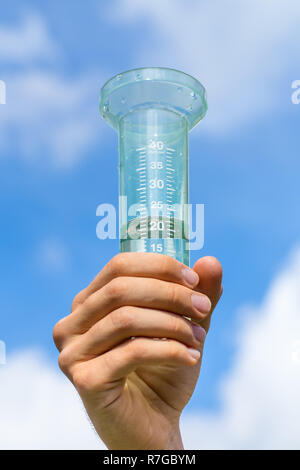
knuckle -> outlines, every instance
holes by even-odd
[[[168,256],[163,255],[162,257],[161,255],[160,264],[161,274],[166,277],[170,277],[170,275],[174,273],[174,268],[175,260],[172,258]]]
[[[79,369],[74,371],[73,376],[73,383],[75,387],[78,391],[85,392],[87,392],[92,391],[93,387],[89,370],[87,369],[81,368]]]
[[[174,282],[174,285],[170,283],[170,284],[167,289],[167,296],[168,302],[170,305],[174,305],[178,303],[178,295],[179,295],[178,291],[178,287]]]
[[[83,304],[82,310],[83,309],[86,313],[89,312],[94,312],[97,307],[97,303],[98,299],[97,293],[93,293],[93,294],[86,298]]]
[[[175,337],[179,335],[183,330],[183,324],[181,318],[176,318],[175,316],[171,319],[170,320],[170,329],[171,331]]]
[[[128,289],[128,282],[123,278],[115,278],[107,284],[106,289],[107,287],[107,293],[111,300],[113,301],[117,301],[121,299],[126,293]]]
[[[170,341],[168,345],[167,354],[170,359],[174,361],[178,361],[181,357],[181,353],[179,345],[175,342],[174,341]]]
[[[109,265],[110,270],[114,278],[122,274],[125,270],[127,264],[126,255],[122,253],[116,255],[110,260]]]
[[[73,363],[73,358],[68,348],[65,348],[60,354],[58,360],[59,366],[62,371],[64,374],[68,375],[71,367]]]
[[[72,381],[75,387],[79,393],[84,394],[88,394],[98,392],[100,391],[102,386],[101,383],[101,377],[95,375],[93,371],[89,367],[83,366],[85,367],[78,367],[74,369],[72,376]]]
[[[85,298],[85,290],[81,290],[77,295],[76,294],[72,302],[71,310],[73,311],[76,308],[84,302]]]
[[[128,358],[129,362],[134,362],[137,360],[143,361],[148,355],[148,345],[143,343],[143,342],[138,340],[134,340],[129,343],[128,352]]]
[[[53,329],[53,339],[58,349],[61,347],[66,337],[66,332],[64,319],[62,319],[58,322],[57,322]]]
[[[128,331],[133,327],[134,321],[134,315],[132,307],[128,307],[126,306],[115,310],[111,313],[111,317],[114,327],[118,330],[124,331]]]

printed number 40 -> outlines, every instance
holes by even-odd
[[[154,150],[163,150],[164,146],[164,143],[162,141],[158,141],[150,140],[149,144],[149,148],[153,149]]]

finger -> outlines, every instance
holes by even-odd
[[[222,266],[216,258],[212,257],[203,257],[198,260],[195,264],[193,268],[197,273],[199,277],[199,282],[195,289],[199,292],[201,292],[210,298],[212,306],[210,314],[203,320],[199,323],[208,331],[210,324],[211,319],[211,315],[219,300],[221,296],[223,291],[222,282]]]
[[[198,274],[193,270],[173,258],[165,255],[154,253],[135,253],[128,252],[121,253],[112,258],[108,264],[103,268],[87,288],[80,292],[73,301],[72,312],[89,296],[107,284],[113,279],[120,276],[145,277],[154,278],[177,283],[193,288],[199,282]]]
[[[173,339],[183,343],[187,346],[199,349],[204,342],[206,334],[204,329],[179,315],[169,312],[143,308],[133,307],[122,307],[115,310],[98,322],[89,330],[85,334],[80,335],[65,348],[66,353],[72,362],[85,361],[102,354],[115,347],[119,344],[133,337],[145,337],[154,338]]]
[[[80,334],[84,333],[102,318],[112,311],[123,306],[132,306],[150,308],[168,311],[189,317],[193,319],[203,320],[211,310],[211,303],[208,297],[178,284],[149,278],[118,277],[93,294],[68,317],[64,318],[64,323],[69,330],[69,334]]]
[[[93,392],[103,389],[107,384],[111,384],[111,387],[117,386],[116,382],[121,380],[140,366],[153,365],[166,365],[178,367],[183,366],[193,366],[197,364],[201,355],[200,351],[187,347],[181,343],[174,340],[161,341],[157,341],[147,338],[137,338],[134,340],[125,342],[104,354],[92,360],[76,365],[71,373],[73,383],[80,392]]]

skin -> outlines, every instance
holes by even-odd
[[[75,386],[98,434],[109,449],[183,449],[179,423],[181,413],[193,394],[199,375],[205,338],[210,325],[211,315],[222,294],[222,267],[214,257],[199,258],[192,270],[179,262],[165,255],[145,253],[123,253],[116,256],[103,268],[90,285],[75,297],[70,314],[55,325],[53,335],[56,346],[60,352],[59,359],[60,368]],[[195,308],[192,301],[196,297],[200,303],[200,310]]]

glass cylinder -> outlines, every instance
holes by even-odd
[[[205,115],[206,109],[205,88],[192,77],[176,70],[160,68],[147,68],[129,71],[112,78],[102,87],[100,108],[103,116],[117,131],[119,136],[119,172],[120,206],[119,211],[121,251],[149,252],[165,254],[173,257],[189,266],[189,252],[187,245],[189,237],[188,204],[188,131]]]

